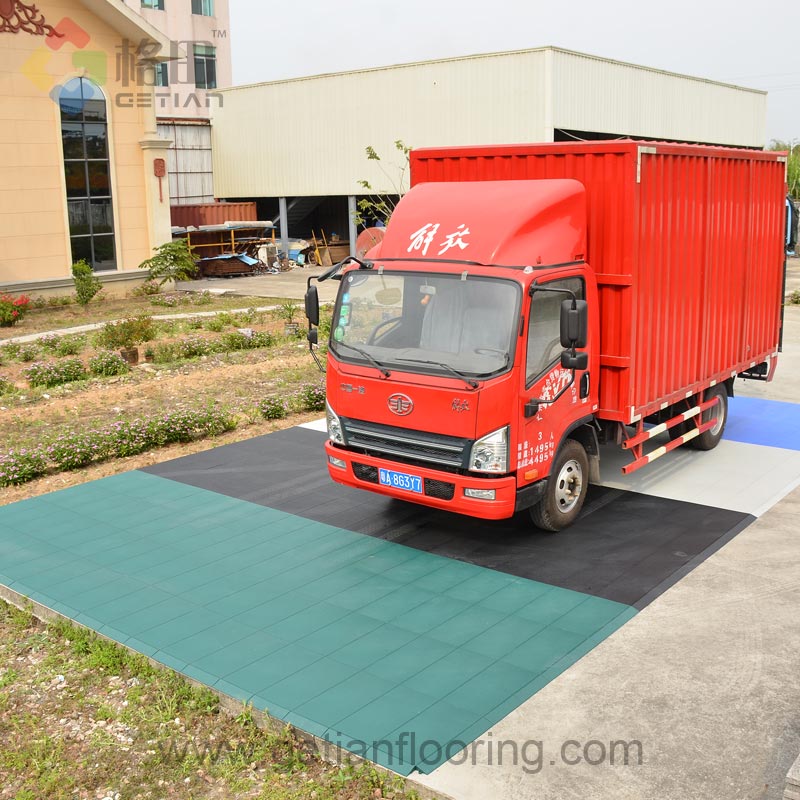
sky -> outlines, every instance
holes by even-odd
[[[234,85],[440,58],[546,46],[551,45],[618,60],[768,91],[767,138],[788,141],[800,139],[800,1],[770,0],[747,4],[714,0],[674,0],[670,3],[623,0],[547,0],[371,0],[230,0]]]

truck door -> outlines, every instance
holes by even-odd
[[[520,414],[519,439],[517,443],[516,464],[519,487],[548,477],[564,433],[577,421],[592,414],[588,398],[590,376],[577,372],[572,386],[554,402],[549,402],[568,385],[572,376],[571,371],[562,369],[560,360],[563,349],[560,339],[560,317],[562,301],[568,298],[566,294],[538,291],[530,298]],[[585,283],[582,277],[573,276],[538,282],[541,287],[571,290],[580,299],[585,299]],[[525,405],[534,398],[542,401],[536,414],[526,416]],[[582,478],[588,482],[588,474]]]

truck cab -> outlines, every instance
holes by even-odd
[[[338,275],[341,285],[333,312],[327,370],[328,467],[333,481],[485,519],[503,519],[525,509],[533,509],[534,523],[555,531],[569,524],[579,513],[589,483],[590,459],[597,456],[593,417],[599,399],[592,375],[596,354],[588,344],[596,339],[596,286],[591,268],[585,261],[586,203],[584,186],[573,180],[426,183],[412,189],[398,205],[383,242],[362,262],[351,262]]]

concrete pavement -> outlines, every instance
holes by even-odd
[[[626,800],[782,798],[788,771],[800,749],[800,491],[795,490],[596,648],[485,734],[474,747],[429,775],[417,778],[429,788],[462,800],[498,797],[520,800]],[[737,394],[798,402],[800,395],[800,307],[787,307],[785,349],[774,384],[737,381]]]

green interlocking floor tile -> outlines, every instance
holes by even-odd
[[[378,675],[384,676],[398,683],[406,683],[424,669],[451,652],[450,646],[424,636],[420,636],[388,655],[366,666],[373,672]]]
[[[427,691],[443,698],[451,693],[455,687],[461,686],[474,675],[481,673],[493,664],[493,659],[461,648],[447,652],[444,656],[421,670],[406,681],[409,686],[424,686]]]
[[[635,609],[578,593],[521,579],[143,473],[132,472],[0,508],[0,582],[223,693],[272,711],[277,717],[342,746],[345,741],[402,774],[436,767],[436,752],[411,752],[410,739],[442,746],[442,761],[459,746],[457,739],[477,736],[545,685],[635,614]],[[403,735],[405,754],[400,759],[397,746]]]
[[[358,671],[354,670],[350,676],[330,689],[298,707],[297,711],[301,714],[325,720],[338,720],[359,710],[389,692],[396,684],[384,677],[374,675],[368,671]]]
[[[402,729],[405,724],[436,702],[436,698],[424,692],[404,686],[395,686],[386,693],[331,726],[331,730],[367,742],[374,742],[384,738],[392,731]]]
[[[531,602],[519,609],[516,613],[523,618],[546,625],[556,621],[570,610],[584,601],[587,596],[574,591],[557,587],[550,587],[548,591],[532,600]]]
[[[273,696],[279,699],[281,703],[289,708],[297,708],[311,701],[318,696],[329,691],[333,687],[352,676],[353,668],[332,658],[323,658],[301,669],[298,669],[282,679],[263,686],[258,690],[258,695],[267,697]]]
[[[366,635],[383,625],[380,621],[357,612],[352,612],[339,618],[335,624],[317,630],[300,640],[301,644],[322,653],[339,653],[345,646],[353,654],[359,653],[359,641]],[[361,665],[366,666],[368,662],[361,660]]]
[[[367,632],[344,641],[331,637],[331,646],[337,648],[331,651],[334,658],[355,667],[362,667],[366,664],[371,664],[407,644],[418,636],[405,629],[389,624],[379,624],[378,627],[372,627]],[[367,617],[362,617],[363,624],[367,627],[372,626],[375,621]],[[323,649],[325,643],[317,640],[317,646]],[[337,633],[343,631],[344,626],[340,625]]]

